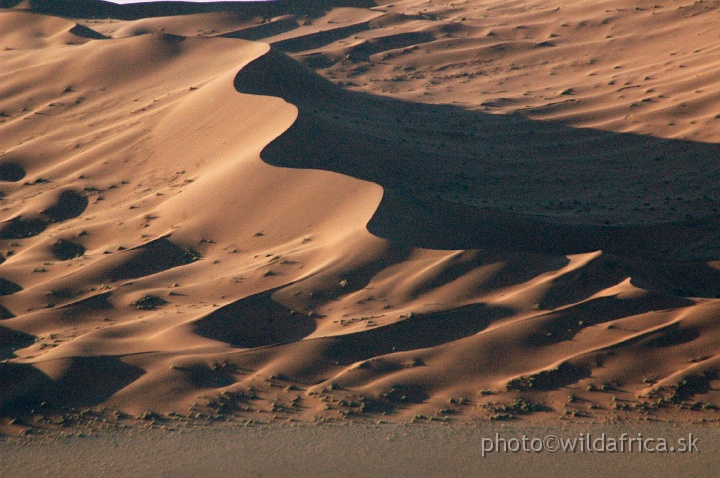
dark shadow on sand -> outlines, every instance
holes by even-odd
[[[652,259],[706,259],[720,256],[720,215],[712,205],[707,205],[695,216],[672,217],[677,192],[667,179],[679,172],[699,178],[697,184],[686,183],[707,191],[708,202],[720,201],[713,189],[717,181],[707,181],[720,175],[715,158],[720,157],[720,145],[569,127],[560,123],[533,121],[517,115],[493,115],[446,105],[415,104],[343,90],[283,54],[273,50],[244,67],[234,80],[238,92],[281,97],[299,108],[299,115],[292,127],[263,150],[262,160],[277,166],[333,171],[380,184],[386,190],[382,203],[367,227],[374,234],[402,244],[438,249],[482,249],[506,251],[526,251],[547,254],[573,254],[594,251]],[[511,210],[514,197],[527,196],[530,186],[539,202],[546,191],[548,200],[570,205],[592,192],[600,194],[593,206],[601,214],[592,221],[564,220],[574,213],[552,210],[545,214],[519,213]],[[611,221],[613,204],[603,204],[603,187],[620,188],[606,193],[634,203],[643,201],[631,195],[638,191],[667,187],[667,202],[634,214],[635,222]],[[510,206],[502,207],[503,197]],[[634,188],[625,194],[623,187]],[[490,199],[485,207],[483,197]]]

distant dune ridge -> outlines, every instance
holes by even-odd
[[[720,383],[720,223],[718,2],[531,2],[471,1],[460,4],[437,2],[279,2],[222,9],[217,4],[121,6],[98,2],[4,2],[0,15],[0,206],[0,430],[52,427],[73,417],[173,419],[233,416],[263,420],[514,418],[640,418],[717,420]]]

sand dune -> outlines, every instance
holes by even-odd
[[[720,381],[720,228],[718,178],[717,5],[708,2],[643,4],[615,0],[558,6],[545,2],[400,3],[307,10],[280,3],[254,15],[252,10],[140,17],[116,6],[117,20],[42,15],[43,4],[24,3],[0,12],[0,136],[0,253],[0,416],[7,431],[29,424],[48,426],[74,408],[107,418],[237,415],[244,418],[321,420],[363,416],[393,420],[458,417],[611,418],[716,419]]]

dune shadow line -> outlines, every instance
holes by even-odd
[[[557,122],[534,121],[515,115],[493,115],[452,106],[410,103],[341,89],[285,55],[272,50],[244,67],[233,80],[237,92],[280,97],[297,106],[300,112],[295,123],[261,152],[262,159],[273,166],[329,170],[376,183],[384,188],[385,196],[367,228],[375,235],[403,244],[434,249],[484,249],[504,251],[525,251],[546,254],[573,254],[600,250],[632,257],[700,259],[719,256],[720,216],[715,211],[705,216],[642,224],[563,223],[562,215],[545,216],[522,214],[497,207],[480,207],[465,200],[469,196],[482,196],[486,190],[501,198],[522,194],[523,180],[531,187],[547,189],[548,193],[569,200],[580,196],[582,188],[593,187],[600,190],[615,181],[634,185],[637,181],[624,179],[628,171],[662,157],[683,164],[691,157],[698,168],[720,157],[719,145],[569,127]],[[665,181],[670,164],[645,170],[638,179],[651,189]],[[605,182],[601,184],[594,179],[600,175]]]

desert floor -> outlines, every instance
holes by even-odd
[[[227,476],[260,477],[457,477],[535,476],[542,477],[570,476],[647,477],[659,476],[700,477],[714,476],[720,461],[720,433],[716,427],[692,427],[662,424],[636,424],[583,428],[571,423],[560,426],[529,426],[485,422],[474,426],[460,425],[310,425],[306,424],[241,427],[194,427],[170,431],[134,429],[97,435],[77,433],[51,440],[13,441],[0,444],[2,469],[7,476],[22,477],[57,476],[103,476],[216,477]],[[534,438],[554,435],[560,438],[580,437],[582,433],[591,434],[594,441],[603,435],[618,438],[625,432],[632,437],[678,439],[692,434],[697,440],[697,453],[654,453],[633,451],[620,453],[582,452],[554,452],[483,453],[483,440],[510,439]]]

